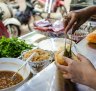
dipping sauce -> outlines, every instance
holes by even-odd
[[[11,78],[15,72],[11,71],[0,71],[0,89],[4,89],[10,87],[19,83],[23,80],[23,77],[19,74],[17,73],[14,78],[13,81]]]

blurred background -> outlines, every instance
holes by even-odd
[[[35,21],[39,19],[43,19],[48,15],[46,14],[48,13],[44,12],[44,8],[46,0],[0,0],[0,18],[3,23],[7,28],[8,32],[9,32],[11,37],[14,36],[14,37],[18,37],[33,31],[34,29],[34,25],[33,27],[34,21]],[[65,12],[70,12],[68,11],[76,10],[84,8],[88,6],[94,5],[96,4],[96,0],[54,0],[53,3],[52,12],[51,10],[52,15],[51,13],[51,18],[59,18],[63,17],[64,14],[65,16]],[[95,20],[95,16],[94,16],[90,19],[94,21]]]

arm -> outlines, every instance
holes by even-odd
[[[65,32],[69,31],[71,28],[73,31],[74,32],[84,23],[93,15],[96,14],[96,6],[91,6],[80,10],[72,11],[66,16],[69,18],[65,19],[64,25],[65,29]]]
[[[96,14],[96,6],[92,6],[85,8],[86,12],[87,10],[91,16]]]

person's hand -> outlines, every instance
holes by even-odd
[[[77,56],[80,61],[77,62],[77,61],[70,59],[66,57],[64,57],[64,61],[68,63],[68,66],[61,65],[57,63],[56,64],[59,70],[63,73],[63,77],[66,79],[71,79],[72,82],[75,82],[87,85],[91,86],[90,85],[91,82],[92,84],[92,81],[95,81],[91,79],[95,79],[96,75],[96,71],[94,67],[89,60],[80,54],[77,55]],[[66,72],[68,73],[65,73]]]
[[[92,15],[88,13],[90,12],[90,13],[92,12],[88,11],[88,9],[80,9],[82,10],[72,11],[67,15],[67,18],[65,18],[64,25],[64,31],[67,33],[71,28],[73,32],[74,33],[84,22],[85,24],[85,20],[86,22],[90,17]]]

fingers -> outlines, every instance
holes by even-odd
[[[63,77],[66,79],[71,79],[71,74],[67,73],[68,74],[63,74]]]
[[[69,22],[66,18],[64,21],[64,30],[65,30],[67,25],[68,25],[68,21]],[[65,31],[64,31],[64,32],[65,32]]]
[[[73,25],[72,30],[72,34],[74,34],[74,33],[81,25],[76,23],[76,24]]]
[[[73,25],[72,29],[72,33],[74,33],[83,23],[79,21],[78,21]]]
[[[64,57],[64,61],[69,65],[73,62],[73,60],[67,57]]]
[[[70,30],[76,21],[76,18],[75,17],[71,17],[71,20],[69,20],[65,21],[65,31],[64,29],[65,33],[69,32],[67,31]]]
[[[61,65],[57,63],[56,66],[57,64],[58,69],[62,72],[68,72],[68,66]]]
[[[64,19],[64,31],[66,28],[68,24],[68,23],[70,21],[70,18],[69,18],[65,16],[65,19]],[[64,32],[65,32],[65,31]]]
[[[60,65],[61,64],[56,63],[56,64],[60,71],[65,72],[69,72],[68,66],[69,67],[69,66]],[[64,57],[64,61],[67,63],[69,64],[67,65],[70,65],[73,61],[73,60],[66,57]]]

